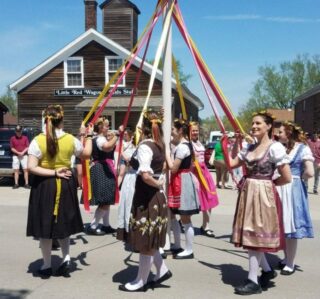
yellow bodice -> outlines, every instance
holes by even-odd
[[[70,168],[71,166],[71,158],[74,152],[74,137],[70,134],[65,134],[58,139],[58,151],[56,155],[52,160],[47,153],[46,138],[46,134],[40,134],[35,138],[42,154],[42,157],[39,162],[39,166],[49,169],[57,169],[61,167],[65,167]]]

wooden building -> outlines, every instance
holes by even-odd
[[[83,118],[87,113],[100,92],[128,55],[137,40],[138,16],[141,11],[129,0],[105,0],[101,5],[103,21],[103,33],[97,32],[97,0],[85,0],[85,32],[63,48],[10,85],[10,89],[17,91],[18,103],[18,119],[21,124],[27,126],[41,125],[41,111],[49,104],[62,104],[65,110],[65,129],[75,134]],[[123,121],[128,105],[135,78],[142,59],[137,58],[124,78],[106,107],[103,114],[108,116],[111,122],[112,128],[117,128]],[[151,64],[145,63],[133,105],[128,125],[134,129],[141,112],[147,92],[152,68]],[[183,95],[185,99],[188,115],[194,120],[198,120],[198,111],[204,107],[201,100],[185,87],[183,87]],[[162,72],[158,70],[150,101],[149,107],[160,108],[162,104]],[[179,116],[181,110],[175,80],[172,78],[172,112],[175,117]]]
[[[293,122],[294,120],[294,111],[291,109],[267,109],[267,112],[271,113],[275,118],[274,125],[274,134],[276,134],[277,136],[280,127],[283,122],[288,121]]]
[[[301,126],[304,131],[311,134],[316,133],[320,133],[320,83],[314,87],[301,95],[294,99],[295,105],[295,122]]]

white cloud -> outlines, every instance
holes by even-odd
[[[291,17],[281,16],[277,17],[271,16],[267,16],[267,17],[259,15],[251,14],[238,14],[236,15],[215,15],[217,16],[212,15],[204,16],[203,19],[211,20],[226,21],[264,21],[268,22],[289,23],[319,23],[320,19],[318,18],[314,19],[310,18],[305,18]]]

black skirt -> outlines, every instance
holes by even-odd
[[[35,176],[33,181],[29,199],[28,217],[27,224],[27,236],[32,236],[36,238],[57,239],[62,239],[68,237],[73,234],[79,233],[83,231],[83,224],[81,216],[77,194],[77,183],[75,178],[73,175],[69,180],[61,179],[61,192],[57,219],[53,214],[56,194],[56,179],[53,177],[45,177]]]
[[[96,162],[90,169],[91,182],[92,190],[92,198],[90,201],[90,205],[111,205],[115,204],[115,200],[116,180],[113,172],[109,166],[106,162]]]

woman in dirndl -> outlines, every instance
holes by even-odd
[[[93,138],[92,145],[92,152],[90,174],[91,178],[92,196],[89,204],[98,206],[95,212],[94,217],[90,224],[86,229],[86,234],[99,236],[114,233],[116,230],[111,227],[109,222],[110,214],[110,205],[113,205],[118,202],[119,192],[117,184],[114,162],[114,153],[119,134],[124,130],[121,125],[117,134],[108,131],[109,127],[109,121],[103,117],[101,117],[94,123],[94,131],[97,135]],[[99,223],[102,218],[103,225],[99,228]],[[107,139],[107,134],[111,137]]]
[[[193,172],[197,178],[199,182],[199,189],[198,191],[200,203],[200,207],[202,214],[202,225],[200,229],[201,233],[206,236],[211,237],[215,237],[213,230],[209,227],[211,213],[211,209],[215,207],[219,204],[218,200],[218,196],[216,191],[216,187],[212,177],[205,163],[204,155],[205,149],[201,142],[199,140],[199,124],[196,122],[190,122],[191,138],[195,160],[198,164],[200,168],[199,169],[193,165]]]
[[[168,205],[171,209],[171,213],[174,215],[179,214],[184,229],[185,239],[185,246],[184,250],[179,250],[180,246],[180,227],[178,222],[173,216],[171,220],[171,227],[173,231],[175,243],[174,244],[175,246],[172,251],[176,250],[176,254],[174,254],[173,258],[178,259],[190,259],[194,258],[193,248],[194,230],[191,220],[191,216],[199,213],[200,206],[197,188],[199,183],[192,172],[192,166],[193,148],[189,139],[189,124],[186,120],[180,119],[176,119],[173,125],[171,134],[172,138],[172,143],[176,146],[173,153],[173,159],[167,155],[167,160],[168,166],[171,172],[168,195]]]
[[[120,290],[129,292],[146,291],[148,287],[162,282],[170,278],[172,274],[166,266],[158,249],[164,246],[165,242],[168,218],[167,217],[167,206],[165,196],[163,192],[163,172],[165,164],[165,149],[161,124],[162,122],[162,114],[147,110],[144,114],[142,128],[143,140],[139,145],[137,151],[137,158],[139,165],[137,172],[137,176],[134,195],[132,205],[129,229],[129,236],[128,240],[129,244],[133,250],[139,252],[139,268],[137,276],[134,281],[119,286]],[[157,271],[154,281],[148,283],[148,278],[153,262]]]
[[[83,148],[81,141],[71,135],[63,131],[63,108],[59,105],[49,105],[43,112],[43,116],[45,123],[45,132],[40,134],[33,139],[28,150],[28,168],[31,173],[35,175],[32,184],[29,200],[27,231],[27,236],[32,236],[40,239],[40,246],[43,258],[43,263],[41,267],[37,272],[42,278],[52,276],[51,256],[52,242],[53,239],[58,239],[62,251],[63,259],[61,264],[55,272],[56,276],[69,276],[70,266],[70,257],[69,250],[70,240],[69,236],[83,231],[83,224],[80,212],[77,191],[77,181],[71,170],[71,159],[72,155],[84,159],[90,158],[92,147],[91,135],[92,137],[92,128],[90,128],[87,136],[85,137],[85,127],[80,128],[81,139],[85,138],[85,147]]]
[[[302,128],[291,122],[284,122],[279,130],[279,141],[285,145],[290,159],[290,167],[292,175],[292,182],[288,184],[278,187],[278,191],[283,205],[283,217],[285,237],[286,238],[285,257],[279,264],[282,275],[292,275],[295,271],[295,261],[298,239],[314,237],[312,223],[310,215],[307,190],[303,181],[313,177],[314,173],[313,163],[314,159],[311,150],[307,144]]]
[[[245,165],[246,174],[241,185],[236,208],[233,225],[232,241],[236,247],[242,247],[248,250],[249,260],[249,273],[248,278],[243,285],[235,288],[236,293],[242,295],[258,294],[264,289],[268,287],[269,281],[275,277],[276,273],[270,266],[265,256],[265,252],[275,252],[284,249],[284,237],[282,217],[282,208],[280,199],[275,186],[285,184],[291,181],[291,176],[288,157],[282,143],[272,141],[273,116],[267,112],[262,111],[254,114],[252,122],[251,133],[256,142],[242,149],[234,159],[230,158],[231,167],[234,168]],[[277,179],[273,180],[273,176],[276,169],[280,175]],[[262,267],[262,275],[258,278],[259,265]],[[239,139],[237,139],[237,145],[239,145]]]

